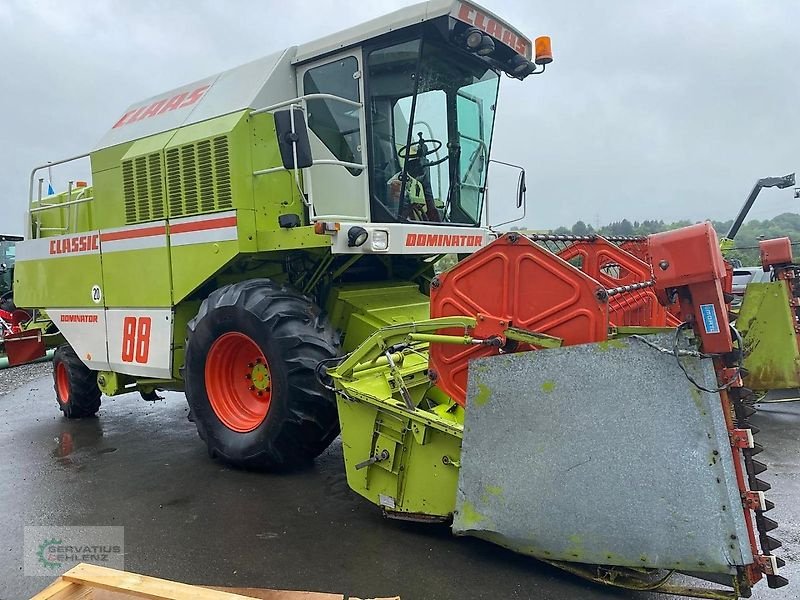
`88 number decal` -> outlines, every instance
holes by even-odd
[[[129,316],[124,318],[123,323],[122,348],[121,357],[122,362],[130,363],[134,362],[139,363],[147,363],[149,358],[150,338],[152,323],[151,317],[147,316],[139,317]]]

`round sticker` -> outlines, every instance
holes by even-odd
[[[99,285],[93,285],[91,292],[91,297],[93,302],[97,304],[101,303],[102,299],[102,293],[101,289]]]

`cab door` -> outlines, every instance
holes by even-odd
[[[336,217],[354,221],[369,221],[369,203],[368,178],[366,166],[366,142],[363,80],[362,73],[362,53],[359,49],[307,64],[298,70],[299,95],[329,94],[345,101],[329,98],[311,98],[306,101],[308,126],[314,164],[304,172],[304,180],[314,208],[314,214],[319,217]]]

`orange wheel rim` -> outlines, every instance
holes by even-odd
[[[207,356],[205,370],[205,378],[206,390],[212,409],[223,424],[233,431],[244,433],[255,430],[265,419],[270,407],[272,391],[271,374],[267,360],[258,345],[247,335],[237,332],[229,332],[219,337],[212,345]]]
[[[68,373],[64,363],[59,362],[56,366],[56,385],[59,397],[62,403],[65,404],[69,401],[70,390]]]

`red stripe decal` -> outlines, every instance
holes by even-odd
[[[230,216],[213,219],[170,225],[170,234],[174,234],[200,231],[230,227],[235,227],[237,224],[237,216]]]
[[[166,234],[166,227],[162,225],[163,226],[157,226],[113,232],[101,233],[100,238],[101,242],[108,242],[120,240],[140,238]]]

